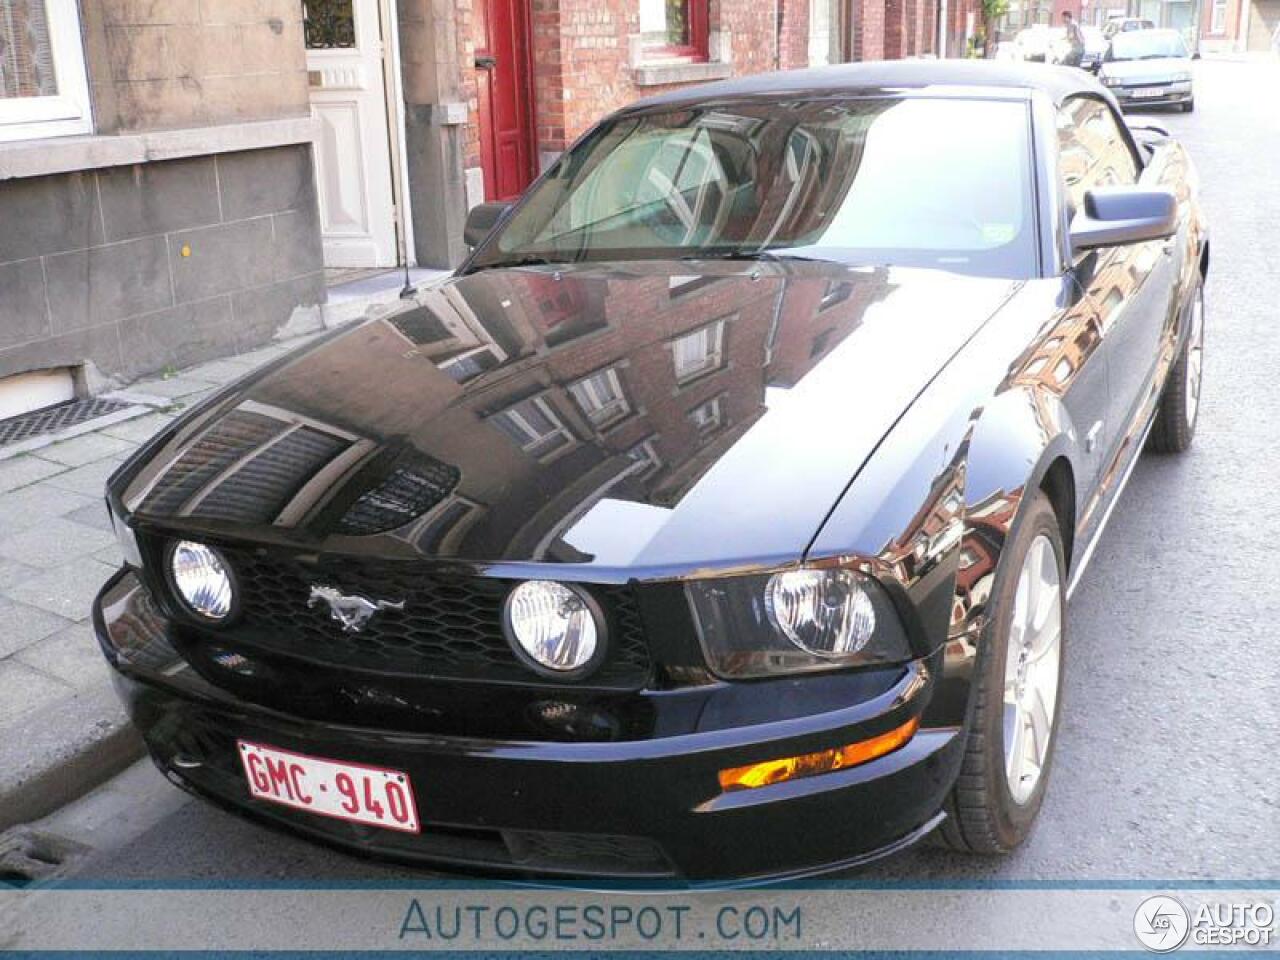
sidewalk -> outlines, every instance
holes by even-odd
[[[142,748],[111,688],[109,670],[97,646],[90,620],[91,600],[122,561],[103,501],[106,478],[136,449],[169,422],[215,390],[325,332],[321,330],[277,342],[245,354],[201,364],[172,375],[137,382],[103,397],[126,402],[128,407],[63,432],[0,447],[0,830],[41,817],[109,778],[142,754]],[[396,307],[404,280],[398,271],[383,271],[332,287],[324,311],[325,326],[331,329]],[[410,280],[419,290],[448,275],[448,271],[414,269]]]
[[[48,812],[109,776],[141,754],[141,748],[110,688],[109,671],[94,639],[89,610],[96,592],[120,564],[120,555],[103,503],[104,481],[129,454],[172,419],[216,389],[308,340],[300,337],[246,354],[203,364],[170,377],[139,382],[107,397],[131,400],[126,419],[115,419],[70,439],[43,443],[14,456],[0,447],[0,830]]]

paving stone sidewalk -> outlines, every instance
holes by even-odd
[[[129,417],[63,440],[55,440],[10,456],[0,447],[0,830],[55,809],[142,752],[110,688],[109,671],[97,647],[90,619],[90,605],[99,588],[120,564],[120,556],[103,501],[106,477],[134,450],[176,416],[218,388],[301,344],[307,338],[298,338],[249,353],[197,366],[175,376],[134,383],[120,393],[134,404]]]

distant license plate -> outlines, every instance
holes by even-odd
[[[238,741],[238,749],[252,797],[328,817],[371,825],[402,832],[419,833],[420,827],[412,787],[408,775],[400,771],[309,756],[245,741]]]
[[[1163,97],[1166,93],[1165,88],[1140,88],[1133,90],[1131,95],[1135,98],[1143,99]]]

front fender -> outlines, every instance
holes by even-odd
[[[1067,296],[1060,281],[1028,282],[946,368],[906,412],[863,467],[815,537],[807,558],[856,557],[887,586],[902,615],[909,635],[923,652],[947,645],[943,676],[935,702],[938,721],[962,722],[967,714],[968,684],[992,580],[1006,537],[1019,517],[1026,490],[1037,488],[1053,462],[1062,456],[1075,472],[1078,465],[1077,431],[1061,398],[1043,387],[1020,381],[1018,376],[1063,307]]]

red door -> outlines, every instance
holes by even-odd
[[[475,53],[479,91],[479,123],[481,154],[486,200],[493,201],[514,199],[533,180],[535,169],[535,153],[532,108],[528,0],[478,0],[475,7],[477,47]]]

